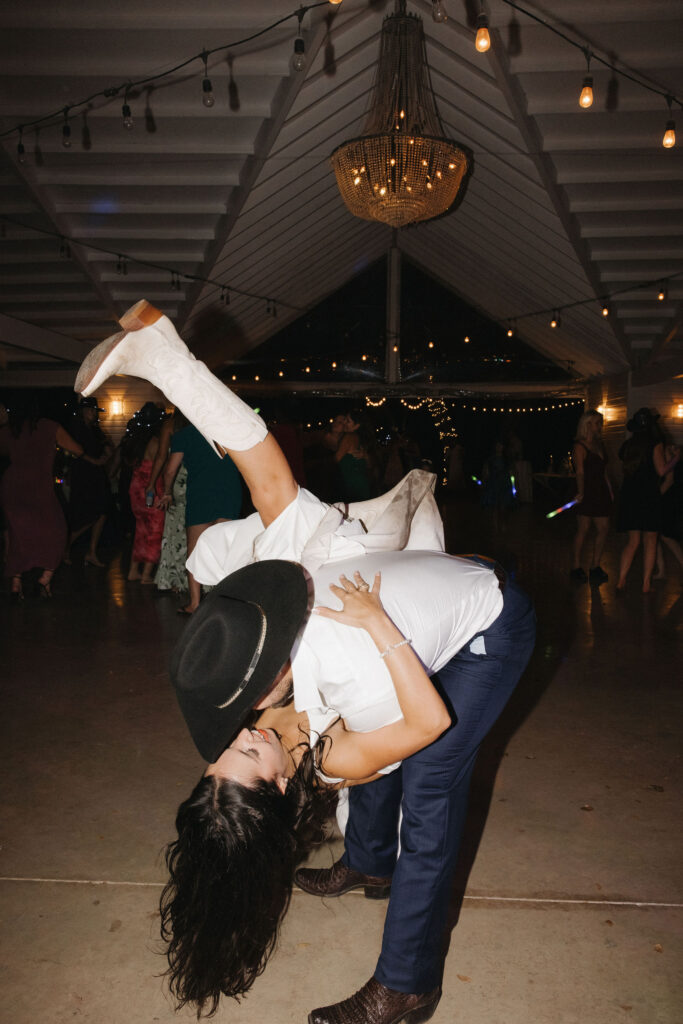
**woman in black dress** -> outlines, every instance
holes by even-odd
[[[70,493],[68,511],[68,519],[70,532],[64,561],[69,563],[71,547],[76,539],[90,530],[89,545],[84,559],[86,564],[101,568],[105,566],[97,556],[97,548],[112,500],[110,483],[105,467],[113,452],[113,447],[101,429],[98,420],[98,413],[104,410],[98,408],[96,396],[82,399],[78,407],[73,424],[69,428],[72,436],[82,447],[87,458],[72,463],[70,475]]]
[[[613,502],[612,488],[607,476],[607,458],[601,435],[603,420],[602,414],[592,409],[585,412],[580,418],[572,456],[577,486],[577,530],[573,547],[573,566],[570,574],[573,579],[583,582],[590,578],[591,583],[604,583],[609,578],[600,565],[609,526],[609,519]],[[581,553],[592,522],[594,529],[593,554],[587,575],[581,564]]]
[[[626,425],[632,436],[622,445],[619,454],[623,464],[624,475],[617,522],[617,529],[621,532],[628,532],[628,539],[621,556],[618,590],[624,590],[628,573],[642,538],[643,544],[643,593],[649,593],[656,556],[657,539],[662,527],[662,496],[660,490],[661,478],[674,468],[680,457],[679,451],[670,460],[666,460],[662,435],[656,421],[659,417],[647,408],[641,408]]]

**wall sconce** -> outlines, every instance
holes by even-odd
[[[683,401],[674,405],[673,410],[673,418],[683,420]]]
[[[123,416],[124,404],[121,399],[115,399],[110,402],[110,406],[109,411],[110,416]]]

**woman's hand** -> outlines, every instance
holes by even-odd
[[[340,585],[330,584],[330,590],[342,603],[342,610],[334,610],[320,605],[313,609],[314,613],[354,627],[367,629],[373,620],[384,620],[386,616],[379,596],[381,580],[381,573],[376,573],[372,587],[365,581],[359,571],[355,571],[353,581],[344,575],[340,575]]]
[[[154,509],[166,511],[173,502],[172,495],[165,493],[161,496],[155,498],[154,503]]]

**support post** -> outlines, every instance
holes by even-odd
[[[401,380],[400,361],[400,324],[401,302],[401,252],[398,246],[397,229],[392,229],[392,243],[388,253],[387,270],[386,317],[385,383],[390,384],[396,384]]]

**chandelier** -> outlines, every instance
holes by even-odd
[[[462,198],[472,166],[472,155],[462,146],[445,138],[432,89],[427,62],[422,21],[417,15],[406,14],[406,0],[396,0],[395,12],[384,19],[381,36],[380,52],[370,106],[361,136],[342,143],[333,153],[331,159],[340,193],[350,212],[361,219],[380,221],[396,228],[437,217],[452,209],[458,194]]]

